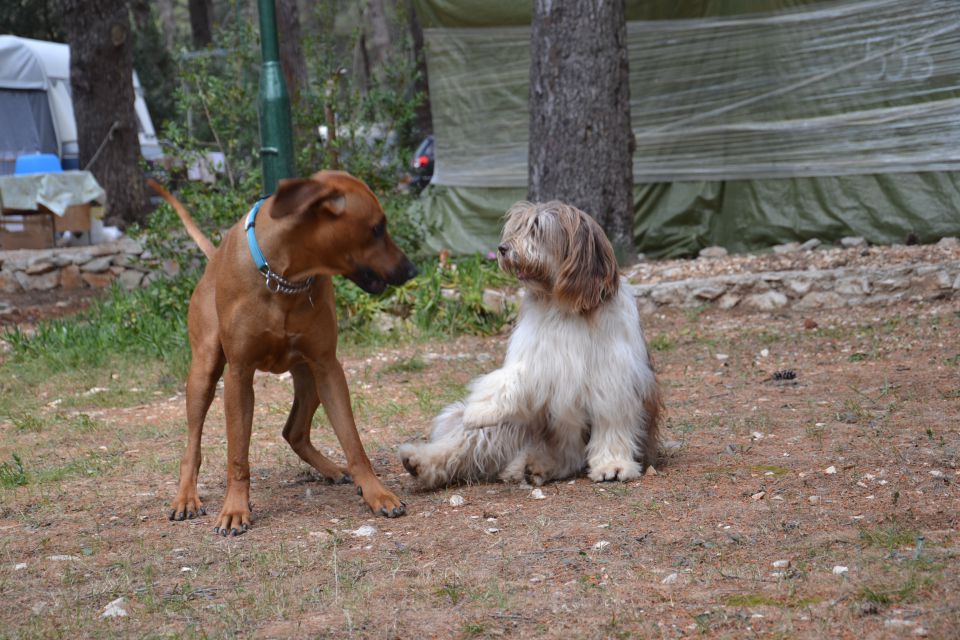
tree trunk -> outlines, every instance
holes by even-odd
[[[532,201],[562,200],[592,215],[605,230],[622,262],[633,262],[636,256],[633,234],[633,185],[632,158],[634,143],[630,121],[624,0],[535,0],[531,34],[529,188],[528,198]]]
[[[383,77],[385,65],[390,52],[391,40],[383,0],[368,0],[365,16],[367,25],[366,45],[369,57],[369,66],[373,75],[377,77]]]
[[[212,43],[212,12],[210,4],[210,0],[189,0],[189,10],[192,39],[194,49],[204,49]]]
[[[162,32],[164,40],[164,46],[167,51],[173,51],[176,43],[177,27],[175,16],[174,0],[158,0],[157,5],[158,9],[158,13],[162,27]]]
[[[70,62],[72,97],[77,126],[80,166],[90,169],[107,194],[107,223],[114,224],[144,223],[146,214],[146,198],[140,164],[140,152],[137,122],[134,110],[134,91],[132,81],[132,62],[133,46],[128,7],[125,0],[63,0],[64,25],[71,51]]]
[[[297,0],[276,0],[276,9],[278,21],[279,51],[283,73],[293,106],[298,103],[301,92],[306,89],[308,80],[307,66],[301,42],[301,28]]]
[[[432,116],[429,89],[429,84],[424,47],[424,40],[423,31],[414,7],[412,0],[408,0],[409,22],[417,77],[414,82],[414,91],[421,95],[422,99],[416,108],[415,125],[420,136],[425,136],[432,133]]]

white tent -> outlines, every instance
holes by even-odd
[[[12,173],[16,156],[34,153],[53,153],[60,156],[64,169],[79,169],[77,133],[70,89],[70,50],[68,45],[6,35],[0,37],[0,174]],[[142,155],[149,160],[160,158],[162,154],[136,72],[134,72],[135,106]]]

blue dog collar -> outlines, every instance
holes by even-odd
[[[255,220],[265,198],[261,198],[253,206],[249,213],[246,221],[245,228],[249,248],[254,261],[259,271],[263,273],[269,272],[269,266],[256,240],[255,233]]]
[[[261,198],[254,204],[247,217],[245,228],[250,253],[257,268],[265,277],[265,285],[270,292],[292,295],[307,291],[311,288],[315,280],[313,276],[298,282],[290,281],[271,270],[264,255],[257,242],[255,235],[255,220],[265,198]],[[312,306],[312,298],[310,301]]]

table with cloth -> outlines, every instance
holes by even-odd
[[[41,248],[53,246],[56,232],[61,231],[89,232],[90,226],[90,207],[92,203],[104,204],[106,200],[105,192],[90,171],[63,171],[65,172],[10,175],[0,176],[0,206],[2,210],[0,217],[0,249]]]

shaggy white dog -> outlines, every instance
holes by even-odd
[[[472,380],[468,397],[447,407],[434,421],[430,442],[402,444],[399,451],[404,467],[427,489],[453,483],[499,479],[538,485],[577,474],[587,467],[592,481],[630,480],[639,476],[656,454],[660,399],[635,300],[621,281],[613,249],[599,225],[585,213],[562,203],[531,204],[526,202],[513,205],[507,216],[498,258],[501,268],[516,275],[526,290],[502,368]]]

